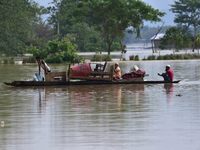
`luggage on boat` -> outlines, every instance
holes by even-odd
[[[132,79],[143,78],[145,75],[145,71],[141,69],[136,70],[138,71],[133,71],[129,73],[126,73],[123,75],[122,76],[123,79]]]
[[[70,70],[70,78],[73,78],[71,79],[76,78],[82,78],[87,77],[91,74],[92,70],[90,64],[89,63],[85,63],[83,64],[79,64],[71,67]]]

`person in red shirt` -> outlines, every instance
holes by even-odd
[[[173,82],[174,74],[174,72],[170,65],[167,65],[165,71],[167,72],[160,74],[158,72],[158,75],[163,77],[164,79],[164,81],[168,81]]]

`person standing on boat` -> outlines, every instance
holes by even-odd
[[[114,71],[113,78],[115,80],[117,80],[121,78],[121,70],[118,63],[115,63],[114,67]]]
[[[33,80],[36,81],[44,81],[45,79],[45,75],[49,72],[51,72],[50,67],[46,64],[44,60],[39,57],[36,57],[36,61],[38,65],[38,71],[39,72],[35,73]],[[41,67],[44,71],[42,74],[41,69]]]
[[[39,68],[38,72],[39,70],[39,76],[41,73],[41,67],[43,69],[45,74],[48,74],[46,73],[51,72],[51,70],[49,66],[48,66],[44,60],[39,57],[36,57],[36,60],[38,64],[38,70]]]
[[[164,81],[168,81],[173,82],[174,74],[174,72],[170,65],[167,65],[165,71],[165,73],[159,74],[158,72],[158,75],[163,77],[164,79]]]

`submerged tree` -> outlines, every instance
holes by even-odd
[[[103,43],[99,33],[90,23],[89,18],[89,10],[90,10],[89,6],[89,2],[86,0],[83,1],[79,0],[54,0],[52,4],[54,4],[48,8],[50,12],[51,18],[50,16],[49,21],[54,27],[55,31],[59,37],[60,39],[68,34],[73,35],[79,51],[98,51],[103,48]]]
[[[92,21],[101,33],[105,43],[107,44],[107,50],[109,55],[110,53],[113,42],[116,38],[120,38],[122,43],[122,41],[124,34],[124,30],[129,26],[133,26],[136,31],[138,36],[140,35],[140,28],[142,27],[143,23],[144,20],[155,21],[160,21],[160,17],[164,15],[163,13],[156,9],[155,9],[141,1],[135,0],[108,0],[100,1],[102,0],[95,1],[97,0],[91,0],[90,2],[91,9],[91,13]]]
[[[165,35],[162,39],[161,41],[161,45],[160,47],[161,49],[170,48],[175,48],[177,50],[184,49],[182,48],[187,48],[191,47],[191,36],[189,32],[185,29],[178,27],[173,27],[169,28],[166,32]]]
[[[79,40],[80,43],[77,45],[81,45],[81,40],[89,34],[89,29],[83,37],[81,33],[85,31],[80,29],[80,25],[87,25],[87,29],[91,28],[94,34],[92,39],[90,35],[91,40],[87,40],[87,42],[97,41],[101,41],[103,40],[106,46],[106,49],[109,55],[113,46],[113,42],[122,42],[123,37],[125,28],[129,26],[133,26],[139,35],[139,30],[142,26],[144,20],[155,21],[159,21],[161,16],[165,15],[158,10],[153,8],[141,1],[137,0],[79,0],[73,1],[75,0],[62,0],[60,5],[54,5],[55,7],[51,7],[52,16],[51,18],[52,24],[53,22],[56,28],[56,20],[59,21],[59,27],[61,36],[74,32]],[[100,34],[102,39],[98,39],[98,38],[94,36]],[[53,1],[57,3],[58,0]],[[73,30],[77,28],[79,30]]]
[[[24,53],[26,49],[27,48],[25,47],[30,45],[33,37],[33,24],[38,21],[38,19],[40,16],[41,9],[38,5],[38,4],[32,1],[28,0],[1,0],[0,5],[0,21],[1,19],[0,28],[0,50],[1,54],[10,55],[15,55]]]
[[[174,22],[183,26],[185,26],[189,29],[190,27],[193,31],[193,47],[194,49],[194,45],[197,33],[198,33],[198,29],[200,26],[200,1],[198,0],[176,0],[173,5],[170,6],[172,7],[171,9],[174,14],[175,12],[175,18]]]
[[[78,62],[80,61],[80,57],[77,54],[77,45],[72,42],[73,40],[66,36],[67,37],[61,38],[63,39],[58,39],[50,40],[43,49],[38,49],[40,48],[34,47],[35,46],[29,48],[29,52],[33,54],[34,57],[40,57],[46,60],[47,62],[51,63],[55,63],[72,62]]]

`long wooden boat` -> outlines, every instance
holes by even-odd
[[[12,82],[4,82],[4,84],[11,86],[17,86],[15,87],[19,86],[17,87],[24,86],[55,86],[68,85],[68,82],[55,81],[51,82],[53,81],[14,81]]]
[[[4,84],[11,86],[21,87],[24,86],[62,86],[79,85],[93,85],[110,84],[157,84],[174,83],[179,83],[180,81],[181,80],[172,81],[174,82],[158,81],[146,81],[128,80],[115,80],[117,81],[109,80],[93,80],[89,81],[85,80],[80,80],[78,81],[15,81],[8,83],[9,82],[4,82]]]

